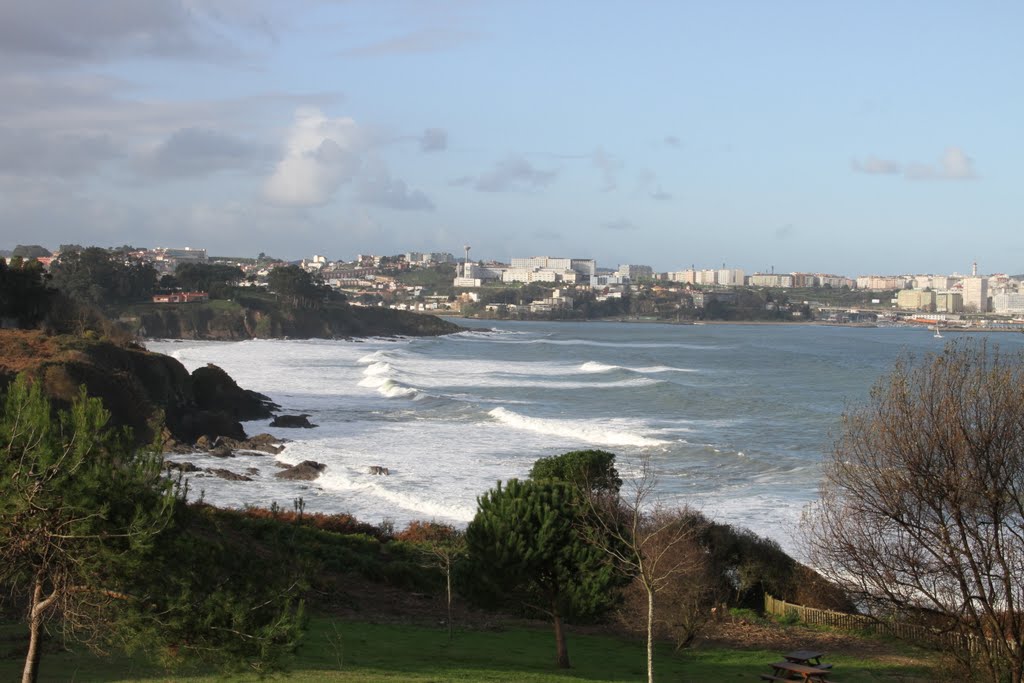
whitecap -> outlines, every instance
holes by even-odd
[[[547,435],[562,437],[600,445],[619,446],[651,447],[667,445],[671,442],[652,438],[628,431],[613,429],[601,424],[579,420],[562,420],[530,417],[518,414],[503,407],[497,407],[487,413],[501,423],[512,428]]]

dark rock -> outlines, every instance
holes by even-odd
[[[390,475],[389,468],[377,465],[369,466],[369,473],[376,475]]]
[[[254,467],[248,467],[250,468],[246,468],[246,473],[252,475],[258,475],[259,473],[259,469]]]
[[[273,408],[278,407],[266,396],[250,390],[243,390],[223,369],[209,363],[206,367],[197,368],[191,375],[196,404],[202,410],[222,412],[240,421],[263,419],[271,416]]]
[[[180,362],[169,356],[148,352],[134,344],[117,345],[108,341],[68,335],[44,335],[37,331],[0,330],[0,387],[22,370],[38,382],[57,409],[68,409],[77,396],[79,387],[84,385],[90,397],[100,398],[111,415],[109,425],[115,428],[129,427],[136,444],[143,445],[158,441],[165,452],[181,453],[193,451],[191,447],[199,438],[224,436],[239,440],[247,438],[239,420],[270,418],[273,406],[265,396],[242,389],[219,368],[201,368],[191,375]],[[21,354],[7,353],[8,349],[25,349]]]
[[[241,424],[230,415],[219,411],[196,410],[182,415],[179,421],[179,429],[181,434],[185,435],[185,440],[192,442],[198,442],[203,435],[207,437],[206,443],[211,443],[218,436],[225,436],[239,440],[244,440],[246,436]]]
[[[312,461],[303,461],[303,462],[274,474],[276,478],[301,481],[310,481],[315,479],[326,469],[326,465]]]
[[[325,302],[313,309],[304,309],[278,302],[252,299],[240,294],[234,299],[237,306],[230,309],[214,308],[213,304],[199,304],[163,305],[156,310],[138,315],[138,324],[146,337],[233,340],[253,338],[354,338],[372,336],[432,336],[455,333],[464,329],[440,317],[382,308],[352,306],[345,302]]]
[[[174,462],[166,461],[162,464],[164,469],[170,471],[174,470],[187,473],[196,472],[200,470],[197,466],[190,462]]]
[[[264,433],[241,441],[227,437],[219,437],[214,443],[215,446],[225,446],[237,450],[242,450],[275,455],[283,451],[284,447],[281,440],[269,434]]]
[[[206,468],[204,471],[226,480],[233,481],[251,481],[252,479],[248,476],[235,473],[225,469],[215,468]]]
[[[292,428],[312,428],[318,426],[309,422],[308,418],[309,414],[300,414],[298,415],[283,415],[275,416],[270,425],[271,427]]]
[[[210,450],[209,453],[211,456],[223,458],[235,457],[235,455],[232,450],[232,449],[226,446],[219,446]]]

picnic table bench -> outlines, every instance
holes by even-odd
[[[831,673],[831,668],[826,666],[817,666],[784,660],[770,665],[773,669],[773,675],[761,674],[762,680],[772,680],[776,681],[799,680],[816,683],[835,683],[825,677]]]
[[[783,655],[784,659],[791,662],[816,666],[821,666],[820,659],[825,653],[816,650],[800,649],[789,652]]]

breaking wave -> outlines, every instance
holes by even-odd
[[[647,437],[633,432],[618,430],[583,421],[536,418],[521,415],[502,407],[491,409],[488,414],[501,423],[512,428],[536,433],[579,440],[598,445],[648,447],[665,446],[672,442]]]

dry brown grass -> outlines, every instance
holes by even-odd
[[[47,336],[38,331],[16,330],[0,330],[0,372],[15,374],[24,370],[34,368],[46,361],[59,359],[64,350],[56,338]]]

